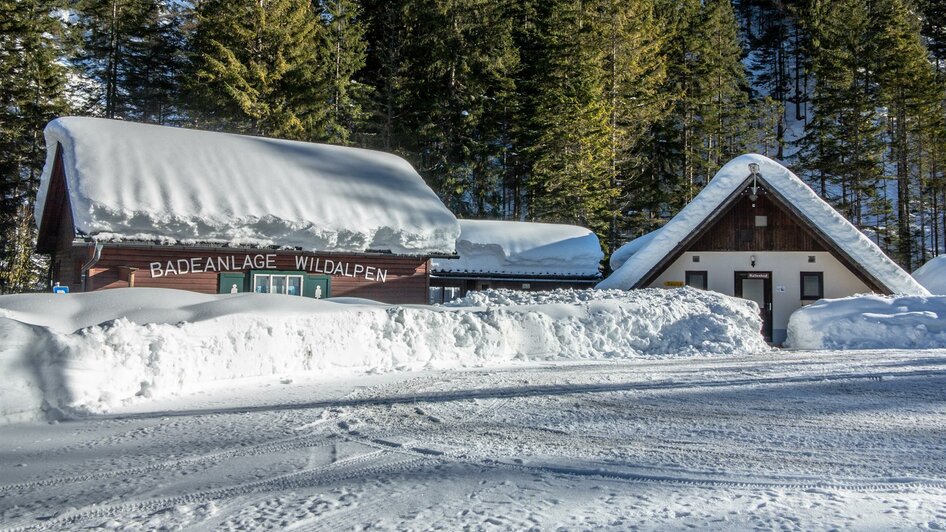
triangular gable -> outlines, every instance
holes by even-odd
[[[834,253],[853,269],[885,292],[922,295],[929,293],[863,234],[785,167],[766,157],[754,153],[735,158],[725,165],[699,194],[617,270],[596,287],[627,289],[642,287],[674,255],[679,255],[701,230],[725,213],[748,183],[750,162],[758,164],[763,183],[782,203],[820,237]]]
[[[62,156],[62,147],[57,144],[55,148],[55,156],[48,191],[43,203],[42,215],[40,219],[37,241],[37,253],[51,253],[57,250],[59,241],[65,238],[71,239],[74,235],[73,218],[64,174]]]

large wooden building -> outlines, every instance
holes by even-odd
[[[77,292],[123,287],[176,288],[208,293],[262,292],[316,297],[353,296],[395,303],[427,303],[430,257],[453,257],[459,229],[456,219],[407,162],[390,154],[349,148],[89,118],[66,117],[55,120],[46,127],[48,155],[35,210],[39,229],[38,250],[51,256],[50,280]]]
[[[597,286],[602,288],[695,287],[753,300],[759,305],[765,338],[776,343],[784,342],[789,317],[797,308],[823,298],[838,298],[866,292],[920,294],[929,293],[894,262],[874,243],[814,193],[806,184],[780,164],[761,155],[743,155],[726,164],[697,197],[662,228],[626,245],[615,252],[611,263],[614,273]]]
[[[593,232],[586,228],[570,225],[511,221],[475,220],[460,220],[461,233],[456,247],[457,257],[437,257],[431,261],[430,303],[444,303],[456,298],[465,296],[468,292],[489,289],[506,289],[526,291],[539,291],[570,288],[590,288],[601,279],[600,266],[603,256],[599,240]]]

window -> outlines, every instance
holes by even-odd
[[[703,290],[707,289],[708,276],[706,271],[685,271],[685,285]]]
[[[767,227],[767,216],[761,215],[756,215],[755,218],[755,226],[758,227]]]
[[[253,291],[257,293],[266,293],[296,295],[302,295],[303,274],[254,273],[252,279]]]
[[[428,291],[429,296],[428,298],[429,304],[439,304],[443,303],[443,287],[429,286]]]
[[[444,303],[449,302],[456,299],[460,296],[460,287],[445,287],[444,290],[443,299]]]
[[[824,298],[824,289],[823,272],[800,272],[801,300],[815,300]]]
[[[253,291],[257,293],[270,293],[271,275],[264,275],[258,274],[253,276]]]
[[[441,287],[431,286],[429,289],[429,304],[443,304],[451,301],[459,296],[460,288],[458,287]]]
[[[255,270],[247,273],[223,272],[219,274],[218,293],[227,294],[233,294],[249,291],[257,293],[282,294],[320,299],[331,297],[331,279],[328,275],[311,274],[301,271]]]

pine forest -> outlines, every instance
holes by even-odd
[[[355,146],[393,152],[409,160],[457,217],[570,223],[589,227],[598,234],[607,252],[666,223],[732,157],[752,151],[783,161],[909,272],[946,249],[946,1],[937,0],[305,0],[0,0],[0,293],[42,288],[48,267],[33,251],[36,235],[32,208],[45,157],[43,126],[54,117],[73,114]]]

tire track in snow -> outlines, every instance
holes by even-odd
[[[123,476],[136,476],[159,471],[171,470],[186,466],[191,466],[216,463],[228,459],[255,456],[278,453],[310,447],[322,446],[331,443],[331,436],[306,434],[276,440],[233,449],[228,449],[198,456],[194,456],[138,467],[96,472],[83,475],[78,475],[66,477],[56,477],[35,481],[4,485],[0,486],[0,494],[15,491],[28,491],[34,489],[97,480],[101,480]]]
[[[162,411],[137,414],[98,415],[98,419],[115,420],[126,420],[183,417],[315,409],[320,408],[343,408],[371,406],[386,406],[424,402],[448,402],[475,399],[517,398],[550,395],[572,395],[590,393],[607,393],[623,391],[639,391],[725,388],[867,380],[879,381],[890,378],[925,377],[943,377],[946,373],[946,360],[941,367],[934,369],[867,371],[850,371],[805,375],[758,376],[754,377],[712,380],[708,379],[663,380],[654,382],[591,383],[577,384],[520,385],[496,388],[416,393],[381,396],[374,394],[349,398],[324,400],[283,405],[249,406],[195,410]],[[428,378],[423,380],[429,382],[434,379]],[[827,372],[832,368],[824,368]]]
[[[406,456],[403,460],[351,468],[356,464],[377,459],[391,452],[390,448],[377,450],[343,459],[326,465],[285,474],[262,480],[233,486],[206,490],[174,496],[132,501],[110,505],[93,505],[63,513],[37,523],[6,529],[10,532],[30,530],[64,529],[90,519],[104,519],[144,513],[148,515],[178,506],[205,504],[215,500],[228,499],[251,494],[305,488],[338,482],[359,476],[381,475],[407,469],[412,463],[432,458],[422,454]]]
[[[442,461],[475,466],[505,469],[513,469],[532,474],[552,474],[583,478],[592,477],[638,484],[653,484],[692,487],[746,489],[769,488],[796,490],[839,490],[855,492],[897,491],[907,489],[946,489],[946,480],[908,478],[900,480],[851,480],[843,482],[814,481],[806,482],[781,481],[773,479],[737,480],[679,475],[635,473],[604,468],[575,468],[571,467],[531,465],[494,459],[463,458],[450,449],[442,451],[438,456]],[[347,436],[350,441],[367,446],[380,447],[379,443],[369,437],[359,437]],[[400,452],[418,454],[424,452],[415,447],[404,446]]]
[[[896,491],[914,489],[946,489],[946,480],[910,478],[882,480],[870,479],[839,481],[796,481],[765,478],[742,480],[688,476],[685,470],[682,475],[636,473],[604,468],[577,468],[527,465],[487,459],[481,460],[471,459],[467,454],[468,450],[463,452],[464,458],[457,455],[454,449],[443,450],[442,459],[464,464],[515,469],[530,473],[558,474],[576,477],[594,477],[638,484],[655,484],[692,487],[747,489],[768,488],[794,490],[840,490],[854,492]],[[930,365],[926,359],[922,365],[934,367],[910,370],[848,371],[822,374],[724,379],[709,382],[688,380],[667,382],[576,385],[538,385],[526,386],[514,391],[510,388],[499,389],[503,393],[483,394],[484,390],[472,390],[468,392],[457,392],[453,399],[477,399],[485,397],[491,399],[491,404],[463,416],[460,422],[491,413],[506,406],[512,399],[544,395],[538,390],[552,395],[559,390],[567,394],[610,392],[620,390],[657,390],[671,388],[708,388],[758,386],[807,383],[832,383],[850,381],[862,381],[875,382],[890,379],[916,377],[943,377],[943,369],[935,367],[946,363],[938,360]],[[415,402],[421,403],[433,396],[441,399],[452,392],[434,392],[415,395]],[[372,445],[371,437],[353,437],[353,440],[364,445]],[[417,448],[404,445],[403,452],[417,452]],[[402,402],[393,401],[389,407]],[[362,436],[364,429],[354,436]]]
[[[383,475],[406,469],[416,461],[436,461],[437,452],[382,440],[361,438],[356,431],[342,433],[330,428],[327,433],[294,436],[264,443],[247,448],[229,449],[208,455],[193,457],[147,466],[73,477],[9,485],[2,488],[33,487],[44,487],[79,481],[142,473],[204,462],[213,462],[225,459],[274,453],[311,446],[313,439],[318,445],[343,440],[367,446],[376,450],[320,466],[249,483],[179,495],[110,505],[91,505],[64,513],[42,521],[4,529],[10,531],[61,529],[89,519],[107,519],[129,514],[152,513],[183,505],[197,505],[251,494],[294,489],[333,483],[361,475]],[[392,463],[368,465],[354,468],[349,466],[368,461],[376,461],[393,454],[401,455],[405,458]],[[416,390],[429,383],[431,378],[411,380],[407,390]],[[340,422],[351,414],[336,411],[334,419]]]
[[[524,472],[563,475],[582,478],[591,477],[623,481],[638,484],[656,484],[691,487],[748,489],[769,488],[796,490],[839,490],[857,492],[897,491],[911,488],[920,489],[946,489],[946,480],[911,479],[880,481],[873,480],[840,482],[781,482],[777,480],[738,480],[702,478],[665,475],[652,475],[599,468],[573,468],[558,466],[545,466],[518,464],[497,460],[487,459],[477,463],[485,466],[520,470]]]

